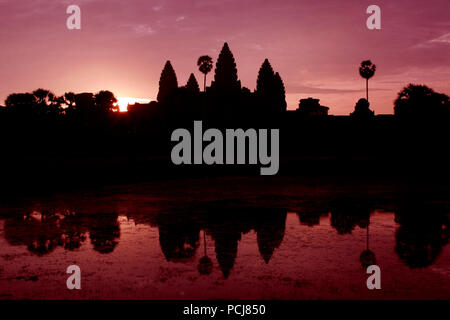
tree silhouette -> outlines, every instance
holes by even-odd
[[[61,113],[62,109],[62,104],[64,104],[64,99],[61,97],[57,97],[55,94],[48,90],[42,89],[38,89],[31,93],[18,93],[9,95],[5,101],[6,107],[13,111],[14,113],[19,114],[23,116],[27,116],[38,117],[48,115],[57,115]]]
[[[176,74],[172,66],[170,61],[167,61],[161,74],[160,80],[159,83],[159,91],[157,96],[157,100],[160,102],[164,100],[168,95],[178,88],[178,83],[177,79]]]
[[[446,116],[450,115],[450,101],[448,95],[437,93],[430,88],[424,85],[418,85],[410,84],[397,94],[398,96],[394,103],[394,112],[396,116],[405,117],[439,116]]]
[[[64,94],[64,96],[65,100],[68,107],[75,107],[75,101],[76,103],[75,96],[76,96],[75,93],[71,92],[68,92]]]
[[[94,100],[96,109],[97,110],[101,112],[110,112],[116,110],[117,110],[117,108],[114,104],[118,101],[117,100],[112,92],[108,91],[100,91],[94,96]]]
[[[71,92],[68,92],[64,94],[64,103],[67,107],[65,110],[65,114],[69,115],[73,113],[75,109],[76,105],[76,97],[75,93]]]
[[[38,113],[42,115],[48,115],[55,116],[59,115],[62,111],[62,106],[64,103],[64,98],[56,96],[54,93],[48,90],[39,88],[32,93],[35,96],[38,110]]]
[[[186,85],[186,89],[191,93],[199,93],[200,90],[199,87],[198,83],[193,73],[191,73],[187,83]]]
[[[36,111],[36,107],[37,103],[36,98],[33,94],[29,93],[14,93],[9,95],[5,101],[5,107],[14,112],[20,114],[30,114]]]
[[[75,95],[75,100],[76,110],[81,113],[86,113],[93,110],[94,108],[94,95],[91,93],[80,93]]]
[[[374,76],[376,69],[376,65],[374,65],[370,60],[366,60],[361,62],[361,65],[359,69],[360,76],[365,79],[366,79],[366,100],[369,101],[368,92],[368,80]]]
[[[241,87],[240,81],[238,80],[237,69],[234,57],[227,43],[225,43],[220,53],[217,61],[215,70],[214,81],[212,85],[218,92],[225,93],[234,93],[240,91]]]
[[[38,89],[34,91],[33,94],[36,98],[36,103],[37,101],[38,105],[44,105],[46,106],[53,102],[55,99],[55,95],[51,92],[48,90],[42,89]]]
[[[198,58],[197,65],[199,67],[200,73],[201,71],[204,75],[204,92],[206,92],[206,77],[208,73],[212,70],[213,66],[213,59],[209,56],[205,55]]]

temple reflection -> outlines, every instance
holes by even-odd
[[[285,231],[286,217],[287,213],[285,210],[279,209],[280,210],[275,209],[268,212],[263,213],[255,229],[257,236],[257,240],[259,253],[267,265],[274,253],[275,249],[279,248],[283,240]]]
[[[257,248],[260,258],[268,265],[284,242],[288,212],[295,211],[300,225],[314,228],[320,225],[321,219],[329,219],[329,226],[340,236],[350,235],[355,230],[365,229],[364,238],[354,238],[362,243],[359,261],[363,268],[376,263],[376,253],[370,249],[374,244],[371,240],[371,214],[378,208],[370,200],[342,198],[317,203],[309,202],[293,210],[282,208],[256,208],[252,207],[224,208],[217,206],[208,206],[179,210],[154,211],[150,215],[143,213],[131,213],[126,217],[135,223],[157,228],[159,244],[162,254],[167,262],[176,263],[195,262],[198,273],[205,276],[213,273],[215,266],[219,268],[225,280],[229,277],[236,263],[240,241],[250,232],[255,235]],[[65,209],[37,208],[39,209],[15,212],[0,219],[4,219],[4,236],[8,244],[15,246],[24,246],[37,257],[51,254],[58,247],[70,251],[78,250],[90,242],[93,250],[101,254],[111,254],[120,243],[121,233],[121,225],[118,213],[113,211],[90,213]],[[434,263],[448,242],[449,234],[449,216],[448,209],[442,205],[423,202],[413,203],[391,203],[395,216],[395,221],[398,225],[395,234],[395,252],[400,260],[410,268],[426,268]],[[215,255],[207,250],[207,243],[214,246]],[[329,243],[329,247],[333,248],[333,243]]]
[[[188,215],[179,215],[172,213],[158,215],[157,223],[158,223],[160,247],[167,261],[181,262],[186,259],[194,257],[196,250],[199,246],[199,237],[200,227],[194,218]]]
[[[367,228],[370,222],[370,215],[374,208],[372,208],[368,202],[362,201],[356,201],[349,199],[340,199],[332,204],[331,215],[331,226],[335,228],[339,235],[351,234],[355,227],[358,226],[361,228]]]

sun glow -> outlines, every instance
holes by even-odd
[[[145,104],[143,103],[148,103],[152,100],[147,99],[143,99],[130,97],[118,97],[117,100],[118,100],[116,104],[115,105],[119,107],[119,111],[121,112],[125,112],[128,111],[128,105],[132,105],[136,103],[140,103]]]

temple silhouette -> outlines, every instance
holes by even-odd
[[[287,110],[285,86],[281,76],[266,58],[263,62],[256,78],[256,89],[252,91],[241,84],[235,59],[229,45],[225,42],[215,64],[210,56],[201,56],[197,63],[204,76],[202,89],[193,72],[185,85],[178,83],[175,69],[171,61],[166,62],[160,76],[157,100],[149,103],[130,105],[128,112],[119,113],[114,94],[106,89],[96,93],[67,93],[58,97],[49,90],[39,89],[31,93],[13,93],[5,100],[5,107],[0,107],[0,133],[5,137],[2,148],[5,156],[0,159],[0,167],[6,169],[2,186],[2,195],[30,190],[59,190],[81,186],[141,181],[165,176],[236,175],[256,175],[256,167],[242,165],[223,168],[203,166],[187,168],[174,166],[170,161],[170,134],[176,128],[191,128],[194,120],[202,120],[205,128],[280,128],[280,175],[351,176],[374,176],[389,179],[447,179],[450,173],[447,165],[449,158],[445,147],[450,136],[447,128],[450,117],[450,98],[423,85],[408,85],[400,91],[395,101],[392,115],[376,115],[367,97],[359,99],[351,115],[345,116],[329,115],[330,107],[322,106],[318,98],[310,97],[300,98],[298,110]],[[359,68],[360,75],[367,81],[374,76],[375,65],[367,59]],[[209,72],[213,73],[209,87],[207,81]]]

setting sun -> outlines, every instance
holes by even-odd
[[[147,99],[143,99],[130,97],[119,97],[117,98],[118,102],[115,104],[119,107],[119,111],[121,112],[125,112],[128,111],[128,105],[132,105],[136,103],[148,103],[152,100]]]

